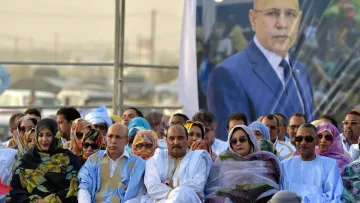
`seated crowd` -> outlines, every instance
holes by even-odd
[[[308,124],[306,118],[302,113],[295,113],[289,119],[278,113],[261,116],[257,121],[249,123],[245,115],[241,113],[230,114],[227,121],[227,141],[215,138],[216,120],[213,114],[205,110],[201,110],[190,119],[185,114],[175,113],[170,119],[160,113],[152,112],[144,116],[138,109],[131,107],[124,111],[121,121],[109,115],[104,105],[82,117],[75,108],[62,108],[57,111],[56,120],[49,118],[42,118],[38,109],[30,109],[23,113],[12,114],[9,123],[12,139],[0,144],[0,202],[32,202],[36,203],[59,202],[79,202],[84,203],[101,202],[144,203],[170,202],[187,203],[205,202],[210,203],[261,203],[294,202],[315,203],[360,202],[360,155],[359,146],[360,124],[360,110],[349,110],[343,122],[343,133],[339,133],[337,121],[330,115],[324,115]]]

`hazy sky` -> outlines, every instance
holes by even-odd
[[[20,46],[46,46],[53,46],[56,37],[62,45],[68,44],[101,43],[112,45],[114,39],[114,24],[115,0],[0,0],[0,42],[4,46],[11,46],[14,42],[14,36],[18,37]],[[156,32],[157,33],[156,44],[157,50],[167,50],[179,53],[179,49],[183,4],[183,0],[126,0],[126,40],[131,49],[136,48],[136,40],[138,35],[145,37],[150,36],[150,13],[152,9],[158,10]]]

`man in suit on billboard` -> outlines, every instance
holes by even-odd
[[[288,117],[297,112],[303,112],[310,121],[315,119],[315,111],[312,87],[307,67],[303,64],[291,58],[288,53],[293,44],[295,43],[302,14],[299,8],[299,4],[298,0],[254,0],[254,9],[250,10],[249,15],[252,28],[256,34],[253,39],[245,49],[226,59],[213,70],[210,76],[208,87],[208,105],[209,111],[215,114],[218,125],[216,136],[221,139],[226,140],[226,121],[228,116],[235,112],[243,112],[251,122],[255,120],[260,116],[271,113],[278,112]]]

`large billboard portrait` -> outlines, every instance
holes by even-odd
[[[321,115],[330,114],[338,121],[342,121],[349,109],[357,108],[360,102],[359,92],[360,82],[358,78],[360,70],[358,53],[360,29],[360,0],[282,0],[260,1],[242,0],[213,1],[207,0],[198,0],[197,9],[197,59],[199,87],[199,108],[206,108],[215,115],[217,123],[216,137],[226,141],[227,137],[226,121],[229,115],[238,112],[244,113],[250,122],[257,120],[261,116],[274,113],[280,113],[288,119],[295,113],[301,113],[305,115],[308,122],[318,119]]]

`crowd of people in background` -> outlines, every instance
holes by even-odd
[[[29,109],[23,113],[14,113],[9,120],[12,138],[1,144],[0,155],[0,202],[141,202],[249,202],[253,203],[270,202],[360,202],[360,160],[359,156],[360,110],[349,110],[343,122],[343,131],[340,135],[337,121],[330,115],[324,115],[311,123],[307,123],[304,114],[296,113],[289,118],[278,113],[265,115],[250,123],[243,113],[230,114],[227,121],[227,140],[215,139],[216,122],[213,114],[205,110],[200,110],[191,119],[180,113],[173,114],[168,121],[163,113],[151,112],[144,116],[138,109],[131,107],[125,110],[121,119],[108,115],[106,107],[101,106],[81,118],[77,109],[69,107],[59,109],[55,118],[42,118],[39,109]]]

